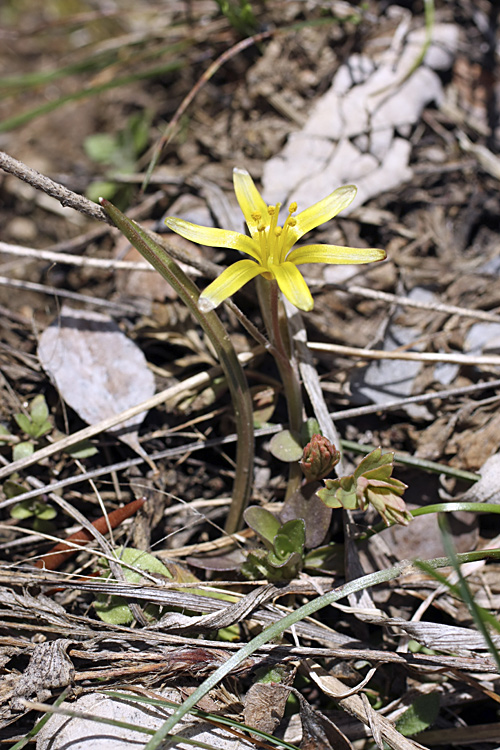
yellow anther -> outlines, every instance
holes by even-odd
[[[262,216],[260,212],[257,211],[251,214],[251,218],[257,223],[262,220]]]
[[[276,207],[271,205],[270,204],[267,208],[267,209],[269,216],[273,216],[275,213]]]
[[[295,202],[293,202],[290,206],[288,210],[289,210],[289,214],[293,214],[296,210],[297,212],[297,203]]]
[[[282,227],[280,226],[276,226],[274,232],[276,237],[279,237],[282,233]]]
[[[290,227],[292,227],[296,226],[297,222],[296,218],[291,216],[289,216],[287,221],[287,225]]]
[[[265,224],[262,223],[257,226],[257,230],[260,232],[264,232],[266,228]]]

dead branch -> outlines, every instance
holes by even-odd
[[[15,159],[4,152],[0,151],[0,167],[6,172],[13,175],[36,188],[57,199],[63,207],[70,207],[81,213],[113,226],[113,224],[99,205],[59,184],[34,169]]]

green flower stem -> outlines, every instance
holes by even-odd
[[[495,503],[461,501],[449,501],[420,507],[409,511],[413,518],[417,518],[423,515],[445,513],[465,512],[478,513],[487,513],[500,514],[500,505]],[[388,528],[386,524],[382,521],[358,536],[356,541],[364,541],[381,532]]]
[[[164,742],[168,734],[187,713],[226,676],[230,673],[262,646],[280,637],[284,631],[323,608],[346,597],[351,594],[398,578],[403,575],[414,573],[416,568],[410,561],[404,560],[393,567],[363,576],[312,600],[265,629],[240,649],[202,683],[181,705],[154,735],[146,746],[144,750],[155,750],[160,747],[164,748],[170,746]],[[456,554],[458,564],[489,559],[500,559],[500,549],[495,549]],[[426,561],[433,570],[449,566],[453,563],[449,557],[440,557]]]
[[[199,323],[210,340],[216,352],[227,379],[235,414],[237,438],[236,470],[231,503],[224,530],[230,535],[239,529],[242,521],[242,516],[250,498],[253,478],[254,442],[253,414],[251,397],[245,375],[226,330],[215,312],[203,313],[197,307],[199,291],[194,283],[160,245],[137,224],[129,219],[107,200],[101,198],[101,205],[113,222],[143,256],[163,277],[173,288]]]
[[[279,299],[277,282],[273,279],[269,281],[261,276],[257,279],[259,301],[264,321],[275,355],[275,359],[281,378],[287,403],[289,426],[290,431],[300,435],[303,417],[303,408],[301,386],[297,369],[294,365],[294,359],[291,352],[286,348],[279,319]],[[300,486],[302,479],[302,473],[299,463],[289,463],[289,474],[286,494],[286,498],[290,497]]]

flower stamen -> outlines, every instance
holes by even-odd
[[[257,226],[257,230],[259,234],[259,241],[261,254],[262,264],[265,266],[267,263],[267,253],[266,228],[265,224],[262,222]]]
[[[291,215],[297,210],[297,203],[293,202],[288,209],[289,215],[285,221],[277,248],[276,257],[276,263],[282,263],[286,260],[286,256],[293,242],[291,244],[287,242],[288,229],[295,227],[297,223],[296,218]]]

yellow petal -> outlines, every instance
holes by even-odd
[[[245,253],[259,261],[259,255],[256,251],[253,240],[245,235],[233,231],[216,228],[203,227],[184,220],[168,216],[165,220],[166,225],[173,231],[191,241],[200,244],[212,247],[218,247],[235,249]]]
[[[310,245],[293,249],[287,257],[287,261],[297,265],[308,263],[353,264],[367,263],[386,259],[386,252],[378,248],[357,248],[320,244],[317,245]]]
[[[260,274],[265,273],[266,269],[250,260],[244,260],[238,261],[227,268],[206,288],[200,296],[198,302],[199,309],[203,312],[208,312],[214,309],[222,302],[236,292],[249,281]]]
[[[256,228],[256,223],[251,214],[260,213],[264,222],[268,217],[267,206],[256,187],[251,176],[245,169],[233,168],[233,181],[235,193],[240,207],[243,213],[252,238],[256,239],[258,236],[258,232]]]
[[[351,204],[357,192],[357,188],[353,185],[348,185],[336,189],[333,193],[309,208],[299,213],[296,217],[296,224],[293,231],[295,237],[294,243],[307,232],[330,220]]]
[[[274,276],[282,293],[286,296],[288,300],[298,308],[305,311],[311,310],[314,304],[312,296],[308,287],[301,273],[293,263],[285,262],[278,265],[270,265],[269,270]]]

